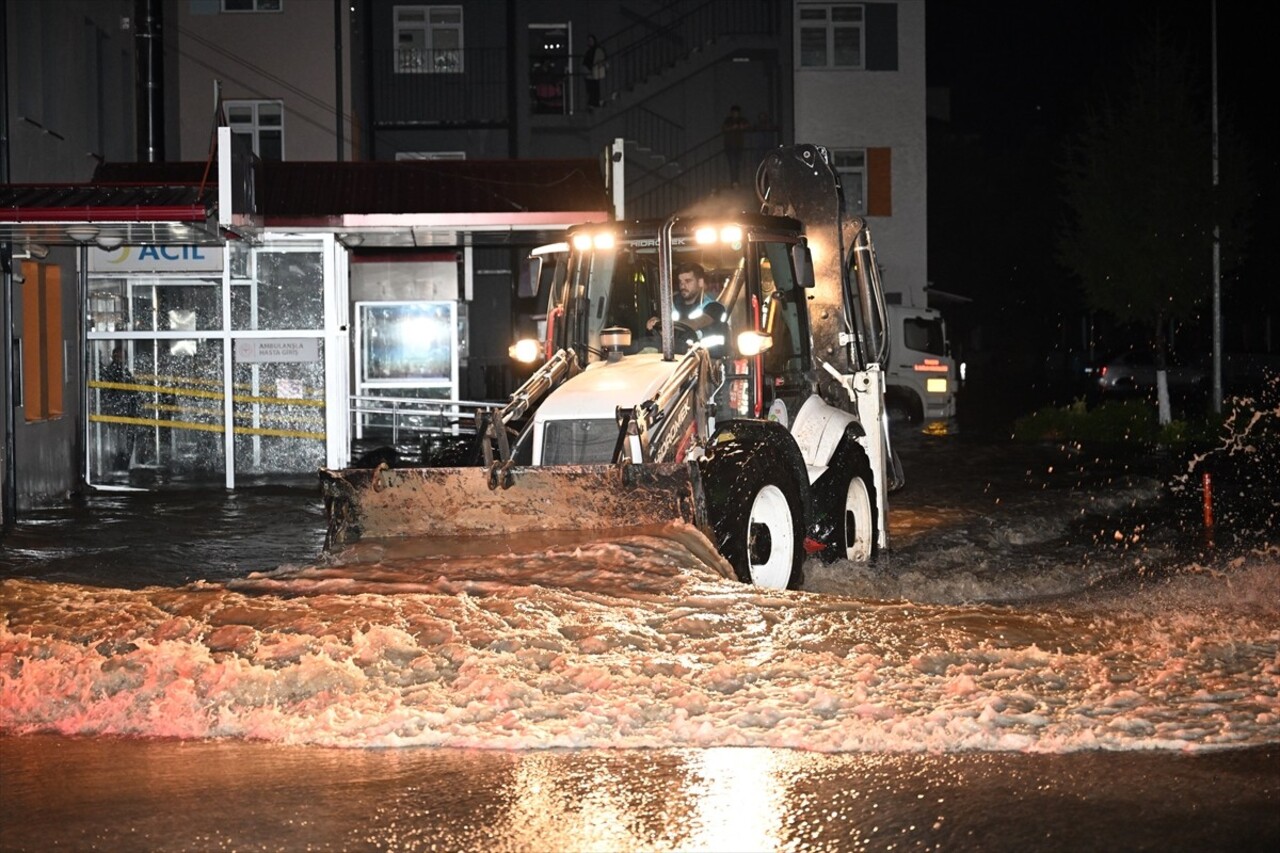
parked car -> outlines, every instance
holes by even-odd
[[[1154,393],[1156,386],[1156,368],[1154,354],[1141,351],[1126,351],[1107,360],[1097,369],[1098,387],[1103,393],[1117,395]],[[1168,386],[1171,393],[1194,391],[1207,388],[1211,380],[1208,366],[1200,361],[1182,361],[1170,355],[1167,367]]]

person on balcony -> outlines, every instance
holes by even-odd
[[[591,34],[587,38],[587,48],[582,57],[589,108],[593,109],[602,106],[601,86],[606,74],[608,63],[604,49],[599,43],[595,35]]]
[[[733,105],[722,124],[722,130],[724,149],[728,165],[730,185],[736,188],[739,184],[739,178],[743,154],[746,130],[750,127],[750,123],[742,113],[739,105]]]

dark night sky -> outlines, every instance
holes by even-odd
[[[1205,90],[1209,92],[1211,0],[1072,0],[978,0],[971,2],[932,0],[926,8],[927,85],[950,88],[950,121],[929,123],[930,279],[935,288],[977,298],[972,313],[986,323],[1023,309],[1041,316],[1058,309],[1068,315],[1076,308],[1066,275],[1053,261],[1052,232],[1061,215],[1054,159],[1088,103],[1117,82],[1154,13],[1159,15],[1203,64]],[[1264,59],[1269,58],[1269,31],[1250,4],[1220,0],[1217,5],[1219,115],[1235,119],[1254,154],[1257,191],[1252,252],[1238,276],[1251,281],[1273,280],[1277,254],[1268,236],[1277,225],[1278,156],[1275,97],[1262,89]],[[1211,169],[1210,151],[1205,152],[1204,169]]]

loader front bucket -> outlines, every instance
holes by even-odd
[[[710,536],[700,472],[696,463],[666,463],[662,464],[524,467],[511,469],[510,487],[491,489],[488,470],[482,467],[320,470],[328,526],[324,548],[331,551],[364,539],[395,537],[431,537],[506,536],[532,532],[619,529],[683,520]]]

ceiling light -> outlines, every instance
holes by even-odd
[[[107,251],[111,251],[119,247],[123,242],[123,238],[117,235],[102,235],[97,238],[96,243],[100,248]]]
[[[66,229],[67,236],[78,243],[85,244],[91,242],[97,237],[99,230],[96,226],[90,225],[84,226],[73,226]]]

